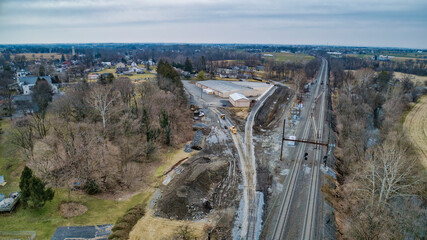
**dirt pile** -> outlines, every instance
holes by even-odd
[[[85,213],[88,209],[85,205],[79,203],[71,202],[68,202],[60,204],[59,208],[60,210],[61,216],[65,218],[70,218],[74,217],[79,216]]]
[[[264,105],[260,109],[255,117],[254,129],[259,130],[260,127],[264,129],[268,129],[272,127],[276,123],[280,120],[280,115],[285,109],[287,103],[289,98],[290,100],[294,94],[292,90],[286,87],[281,86],[277,86],[277,88],[273,94],[265,101]]]
[[[225,160],[217,157],[212,158],[204,157],[196,157],[181,165],[183,170],[171,183],[166,186],[162,187],[162,197],[158,202],[156,206],[156,215],[167,218],[185,220],[201,219],[215,207],[215,202],[216,188],[226,176],[229,163]]]

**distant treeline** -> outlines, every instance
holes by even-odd
[[[354,57],[344,57],[339,61],[335,61],[339,66],[346,70],[355,70],[368,67],[373,69],[378,72],[385,71],[397,72],[401,72],[409,74],[413,74],[423,76],[427,76],[427,60],[412,60],[410,59],[402,61],[376,61],[369,59],[362,59]],[[331,61],[334,61],[334,58],[331,58]]]

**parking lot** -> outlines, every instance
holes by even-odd
[[[185,89],[188,94],[190,94],[190,104],[200,105],[198,104],[203,103],[201,104],[203,105],[198,107],[206,108],[211,107],[209,106],[216,107],[231,106],[230,101],[229,103],[228,98],[221,98],[217,96],[213,95],[210,95],[202,91],[202,89],[191,83],[187,80],[183,80],[185,81],[182,81]]]

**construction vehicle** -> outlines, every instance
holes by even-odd
[[[221,119],[225,120],[225,114],[221,114],[220,117]]]
[[[190,110],[193,111],[197,110],[200,108],[196,105],[190,105]]]
[[[233,134],[237,134],[237,130],[235,126],[230,126],[229,130],[230,128],[230,130]]]

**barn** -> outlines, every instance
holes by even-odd
[[[250,105],[250,100],[243,95],[244,94],[238,93],[234,93],[230,95],[229,98],[230,103],[235,107],[249,107]]]

